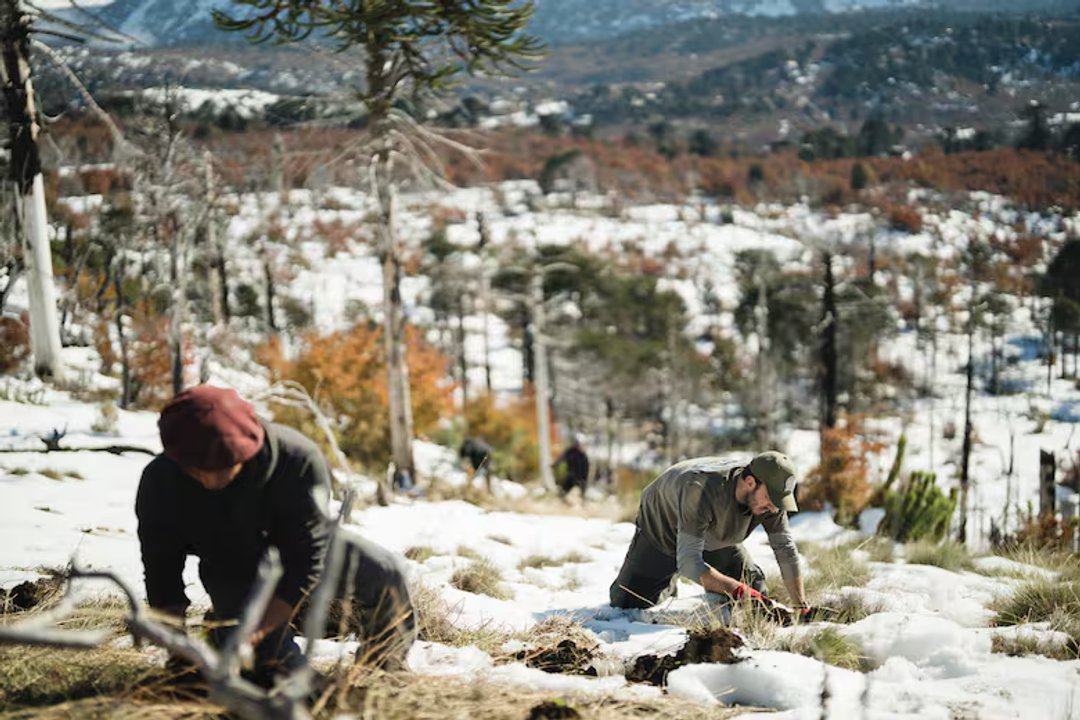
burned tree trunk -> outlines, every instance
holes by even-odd
[[[29,19],[23,14],[19,0],[0,0],[0,79],[3,83],[4,103],[7,110],[11,150],[11,178],[16,188],[16,213],[25,249],[24,258],[28,273],[31,342],[35,373],[41,377],[57,377],[62,369],[60,356],[61,344],[50,246],[47,235],[47,219],[40,159],[37,143],[38,128],[29,60]]]

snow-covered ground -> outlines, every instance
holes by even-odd
[[[992,635],[1020,633],[1053,640],[1046,627],[989,628],[987,604],[1018,581],[920,565],[870,563],[872,578],[866,587],[842,590],[878,604],[884,610],[838,630],[861,646],[877,668],[867,674],[843,670],[791,653],[749,649],[746,661],[733,665],[693,664],[670,673],[669,694],[702,702],[748,705],[785,711],[780,718],[818,717],[823,672],[828,674],[830,717],[921,718],[1075,717],[1080,704],[1080,661],[1060,662],[1038,656],[1016,657],[990,653]],[[686,629],[662,621],[697,609],[706,601],[699,588],[682,584],[679,598],[648,612],[615,610],[607,604],[607,594],[633,531],[633,525],[595,518],[491,512],[461,501],[433,502],[400,498],[388,507],[371,507],[354,515],[354,529],[396,551],[424,545],[434,553],[422,562],[407,561],[413,581],[437,590],[458,626],[524,630],[551,616],[568,616],[582,623],[598,644],[598,651],[617,668],[643,654],[672,654],[685,642]],[[0,586],[37,577],[41,568],[62,566],[74,555],[83,565],[114,570],[137,588],[142,584],[133,508],[135,489],[147,456],[96,452],[43,454],[26,452],[0,454]],[[66,393],[46,389],[35,404],[0,401],[0,434],[6,447],[35,447],[39,437],[66,427],[65,447],[127,444],[158,450],[155,414],[121,412],[115,436],[91,431],[97,407],[73,401]],[[415,673],[491,680],[567,694],[594,693],[628,699],[660,696],[658,687],[629,683],[618,672],[595,678],[550,674],[520,663],[499,664],[477,647],[457,648],[420,641],[409,656]],[[449,583],[454,571],[472,562],[465,547],[498,566],[511,599],[503,600],[458,590]],[[809,513],[793,519],[796,540],[826,543],[850,538],[851,531],[836,527],[826,515]],[[452,451],[424,443],[417,452],[425,471],[455,481]],[[767,573],[778,571],[760,530],[746,544]],[[521,566],[528,556],[562,557],[577,552],[575,561],[544,568]],[[191,561],[185,575],[195,604],[207,605]],[[318,654],[327,659],[352,647],[322,643]],[[161,657],[148,649],[148,660]]]
[[[595,635],[601,653],[622,662],[644,654],[671,653],[685,641],[686,629],[656,621],[658,612],[628,613],[607,606],[607,593],[632,533],[632,525],[593,518],[487,512],[466,503],[400,499],[388,508],[373,507],[353,515],[357,531],[397,551],[428,545],[435,554],[409,566],[415,580],[438,590],[460,625],[523,629],[553,615],[571,615]],[[867,674],[828,667],[831,717],[1080,717],[1080,661],[1060,662],[1036,656],[1014,658],[990,652],[992,635],[1016,633],[1053,638],[1044,627],[989,628],[987,604],[1017,581],[914,565],[871,563],[872,579],[866,587],[844,590],[880,604],[885,610],[838,630],[859,643],[878,667]],[[851,213],[825,220],[803,206],[735,210],[733,224],[718,223],[719,209],[702,204],[629,207],[618,213],[604,212],[605,198],[578,197],[578,207],[528,208],[531,183],[506,183],[501,186],[404,197],[401,227],[407,245],[415,247],[430,233],[433,205],[462,213],[465,220],[446,227],[449,241],[472,247],[479,239],[476,211],[482,211],[494,246],[582,243],[593,251],[619,253],[632,246],[655,258],[676,247],[665,282],[685,298],[694,334],[704,326],[702,292],[708,279],[722,302],[720,325],[729,328],[738,292],[731,281],[735,252],[748,248],[771,249],[788,268],[807,267],[815,238],[857,238],[872,219]],[[112,569],[138,587],[142,583],[132,502],[145,456],[94,452],[45,454],[0,452],[0,585],[7,587],[76,556],[85,564]],[[971,544],[983,543],[991,524],[1037,500],[1039,449],[1052,450],[1062,458],[1076,458],[1080,392],[1071,381],[1050,379],[1033,351],[1039,339],[1027,308],[1017,308],[1007,333],[1010,379],[1026,391],[1012,396],[975,395]],[[257,277],[261,269],[249,239],[260,234],[271,212],[308,260],[286,284],[294,296],[309,299],[316,324],[324,330],[346,327],[350,303],[358,301],[378,313],[382,277],[370,246],[357,239],[330,258],[309,231],[316,222],[350,224],[364,219],[366,198],[354,191],[291,192],[287,209],[277,196],[236,196],[228,227],[235,277]],[[907,470],[936,470],[941,486],[955,485],[963,424],[965,338],[949,331],[942,316],[935,359],[912,332],[900,332],[881,346],[880,355],[934,381],[934,398],[908,398],[903,417],[875,420],[887,447],[872,464],[883,477],[900,432],[908,435]],[[776,717],[818,717],[824,665],[791,653],[750,649],[748,661],[734,665],[691,665],[671,673],[670,693],[704,702],[736,703],[788,711]],[[98,407],[18,378],[0,379],[0,428],[0,448],[35,448],[53,430],[66,430],[66,447],[124,444],[159,449],[154,414],[121,412],[114,435],[93,431]],[[928,232],[911,235],[878,229],[878,252],[918,250],[944,259],[959,251],[970,234],[1038,233],[1057,243],[1076,220],[1020,214],[987,196],[976,214],[957,211],[927,218]],[[417,673],[479,677],[558,691],[610,693],[626,698],[660,694],[656,687],[630,684],[619,674],[596,678],[551,675],[518,663],[497,664],[480,648],[455,648],[420,642],[409,659]],[[448,583],[454,571],[472,561],[459,553],[463,546],[491,560],[503,573],[510,601],[464,592]],[[496,391],[510,393],[521,389],[521,360],[504,323],[488,316]],[[423,471],[452,483],[464,482],[451,450],[419,442],[416,455]],[[793,523],[797,541],[831,542],[850,537],[823,514],[802,514]],[[817,432],[786,427],[780,443],[805,472],[817,463]],[[254,394],[266,383],[255,371],[213,363],[213,380]],[[88,349],[68,348],[64,358],[85,384],[116,384],[95,374],[98,361]],[[412,277],[403,289],[410,317],[427,320],[427,278]],[[534,554],[561,558],[574,550],[588,560],[519,570],[520,561]],[[687,585],[681,597],[661,611],[667,615],[690,612],[705,600]],[[747,543],[767,572],[777,570],[760,532]],[[474,382],[481,383],[482,346],[474,335],[467,342]],[[193,566],[188,566],[189,594],[203,603]],[[25,289],[17,285],[8,308],[25,307]],[[69,199],[75,207],[96,207],[101,198]],[[474,315],[465,324],[477,330],[485,319]],[[959,431],[947,440],[943,429],[951,422]],[[502,492],[523,490],[507,482]]]

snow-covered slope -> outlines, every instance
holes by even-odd
[[[1030,717],[1067,720],[1080,704],[1080,664],[1036,656],[1012,657],[992,652],[992,637],[1019,635],[1054,643],[1056,635],[1039,625],[990,629],[986,604],[1015,585],[1018,580],[918,565],[874,562],[867,586],[843,588],[843,594],[879,604],[881,610],[854,624],[834,626],[864,650],[875,669],[866,673],[840,669],[800,655],[751,647],[740,664],[689,664],[669,675],[669,694],[708,705],[720,703],[781,710],[785,719],[820,717],[821,683],[829,684],[829,717],[952,718],[962,708],[964,717],[997,718]],[[596,518],[489,512],[467,503],[400,499],[387,508],[372,507],[354,515],[353,529],[399,553],[411,547],[430,547],[430,558],[407,562],[412,581],[436,590],[458,626],[508,632],[531,627],[553,616],[579,621],[609,667],[620,668],[638,656],[671,654],[684,644],[688,632],[674,620],[691,616],[709,604],[697,586],[680,585],[680,598],[651,611],[619,611],[608,606],[607,593],[633,532],[633,525]],[[86,452],[55,455],[21,453],[0,455],[0,586],[8,587],[46,567],[62,567],[73,555],[84,565],[116,572],[136,589],[143,585],[132,502],[145,456]],[[453,647],[425,641],[414,646],[409,662],[416,673],[521,685],[564,695],[604,695],[626,701],[662,698],[660,688],[628,682],[618,671],[601,677],[549,674],[520,662],[498,663],[476,646]],[[32,404],[0,400],[0,432],[8,446],[27,447],[56,427],[67,427],[67,443],[82,446],[121,443],[157,448],[154,413],[121,413],[117,435],[103,436],[91,429],[96,407],[75,401],[66,393],[46,389]],[[471,564],[476,553],[499,567],[508,600],[462,591],[449,582],[454,572]],[[797,542],[833,542],[851,536],[821,514],[802,514],[792,524]],[[454,478],[452,451],[426,444],[420,453],[426,474]],[[761,528],[747,540],[748,549],[767,571],[777,571]],[[191,561],[186,574],[195,608],[207,607]],[[320,643],[318,655],[325,659],[353,651],[354,643]],[[524,560],[534,556],[571,559],[533,568]],[[163,661],[162,652],[148,646],[142,651],[148,663]],[[780,630],[789,634],[822,630],[823,624]],[[69,350],[70,363],[89,360]]]

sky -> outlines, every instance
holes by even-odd
[[[1080,661],[1060,662],[1037,656],[1011,657],[991,652],[993,637],[1031,637],[1048,644],[1062,639],[1044,624],[991,628],[990,602],[1015,588],[1019,579],[905,563],[900,556],[894,563],[868,562],[872,578],[865,587],[841,588],[829,603],[855,596],[880,609],[837,632],[858,643],[875,667],[868,673],[839,670],[798,654],[750,648],[740,664],[691,664],[670,674],[670,694],[705,704],[728,703],[775,709],[777,720],[818,717],[821,682],[830,685],[830,717],[951,718],[958,712],[981,718],[1066,718],[1080,706]],[[681,585],[680,597],[653,611],[616,611],[606,597],[633,533],[633,524],[598,518],[485,511],[465,502],[398,498],[388,507],[373,506],[355,513],[352,529],[398,553],[419,545],[432,548],[431,558],[408,562],[411,580],[435,589],[459,626],[522,630],[551,617],[572,617],[591,635],[609,666],[622,667],[643,654],[673,654],[687,639],[683,622],[716,603],[697,586]],[[530,210],[524,199],[536,186],[521,181],[494,188],[462,189],[438,197],[439,204],[464,211],[466,221],[448,226],[449,240],[466,244],[476,242],[475,210],[483,210],[492,242],[565,243],[580,240],[596,250],[633,243],[657,258],[676,242],[688,269],[729,278],[735,251],[751,247],[770,248],[791,268],[807,262],[807,248],[779,231],[797,226],[803,235],[857,234],[866,218],[846,213],[826,220],[804,206],[736,211],[732,225],[716,222],[717,210],[660,204],[628,207],[619,218],[598,211],[605,199],[580,196],[577,206]],[[141,589],[141,573],[133,507],[134,493],[146,456],[89,452],[52,454],[0,453],[0,586],[7,587],[78,557],[84,564],[112,570]],[[1038,448],[1071,449],[1080,392],[1072,382],[1055,380],[1051,392],[996,398],[979,396],[974,409],[979,441],[973,459],[972,539],[974,546],[1005,503],[1035,496]],[[290,209],[277,217],[307,260],[289,289],[310,300],[316,323],[325,330],[344,327],[352,300],[377,308],[382,276],[368,246],[357,242],[333,256],[303,233],[316,222],[351,221],[364,217],[367,198],[353,189],[329,188],[289,194]],[[931,363],[911,332],[900,332],[882,344],[881,355],[905,363],[916,377],[936,371],[937,398],[913,399],[909,419],[880,421],[886,449],[870,463],[874,471],[886,470],[899,432],[908,433],[908,469],[935,467],[943,485],[951,484],[959,438],[943,438],[944,423],[962,418],[962,339],[943,328],[937,362]],[[7,376],[0,405],[0,448],[40,448],[40,437],[62,427],[68,448],[128,444],[159,451],[154,412],[119,412],[115,430],[100,430],[99,407],[30,380]],[[409,656],[416,673],[493,680],[572,696],[576,693],[622,698],[661,697],[657,687],[629,683],[617,671],[594,678],[543,673],[518,662],[499,664],[483,650],[421,642]],[[1042,218],[1019,215],[998,198],[985,196],[978,216],[957,210],[925,219],[946,241],[936,251],[929,236],[882,232],[877,250],[958,252],[971,232],[1040,231]],[[237,195],[227,231],[235,277],[253,281],[261,267],[246,241],[281,197]],[[500,568],[507,601],[459,590],[449,581],[476,553]],[[1018,312],[1007,339],[1016,380],[1038,384],[1046,372],[1029,348],[1034,330]],[[455,486],[468,482],[451,449],[418,440],[416,450],[421,477]],[[836,526],[827,513],[802,513],[792,521],[796,542],[841,543],[857,535]],[[520,357],[494,316],[496,389],[511,394],[520,386]],[[117,379],[99,374],[100,361],[92,347],[64,349],[68,372],[86,388],[116,388]],[[400,226],[408,242],[429,234],[431,195],[404,195]],[[262,372],[211,362],[211,381],[253,395],[267,386]],[[817,462],[816,432],[787,427],[781,442],[805,472]],[[693,273],[668,280],[686,301],[694,324],[703,320]],[[402,292],[413,318],[424,321],[425,278],[410,277]],[[768,573],[778,571],[763,533],[748,538],[747,548]],[[986,556],[975,567],[1037,577],[1041,570]],[[522,564],[530,555],[565,558],[573,552],[584,556],[538,568]],[[186,573],[195,604],[206,606],[192,561]],[[1004,474],[1011,434],[1017,440],[1016,476]],[[317,656],[327,660],[352,646],[319,643]],[[18,284],[9,301],[11,311],[26,305],[25,286]],[[495,492],[520,497],[528,489],[501,481]],[[93,208],[101,199],[90,196],[68,202],[77,209]],[[863,516],[861,528],[871,533],[880,514]],[[813,632],[825,626],[817,623],[783,632]],[[737,300],[718,282],[725,307]],[[477,344],[470,343],[473,369],[480,367]],[[147,662],[161,662],[160,651],[146,649]],[[1032,418],[1031,402],[1046,417]]]

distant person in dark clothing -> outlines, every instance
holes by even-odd
[[[492,492],[492,480],[490,472],[492,448],[481,439],[471,437],[465,439],[459,450],[459,458],[467,463],[472,472],[472,477],[479,477],[485,480],[488,491]]]
[[[213,605],[211,618],[224,621],[239,619],[252,588],[259,562],[268,545],[279,551],[283,574],[261,621],[247,641],[254,648],[255,664],[251,679],[265,687],[303,662],[289,622],[319,581],[329,541],[327,506],[330,496],[330,474],[318,446],[293,429],[258,419],[253,407],[232,390],[203,385],[182,392],[163,409],[158,423],[164,451],[145,468],[138,488],[136,511],[148,602],[152,608],[183,618],[189,604],[182,576],[187,555],[199,557],[199,575]],[[390,552],[360,537],[350,537],[346,545],[345,576],[336,589],[335,598],[350,598],[352,609],[342,628],[356,633],[361,643],[356,660],[391,669],[405,668],[405,656],[415,637],[413,608],[400,561]],[[220,644],[231,629],[227,623],[210,636]]]
[[[589,474],[589,459],[582,446],[584,439],[580,433],[575,433],[571,443],[555,461],[551,467],[557,472],[560,465],[565,465],[565,474],[560,485],[560,495],[565,498],[575,487],[580,488],[582,498],[584,501]]]

